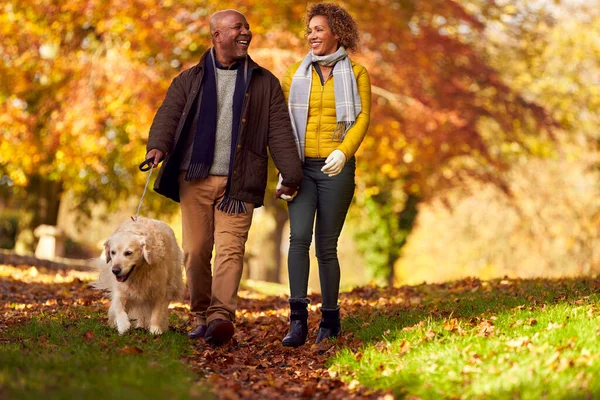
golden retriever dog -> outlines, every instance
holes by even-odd
[[[108,313],[108,320],[111,327],[116,327],[120,335],[130,329],[132,322],[135,328],[144,328],[157,335],[168,330],[169,302],[182,299],[184,288],[182,262],[182,252],[177,243],[173,230],[166,224],[157,220],[140,217],[135,221],[126,221],[104,242],[106,262],[99,264],[99,278],[91,285],[97,289],[104,290],[110,293],[111,302]]]

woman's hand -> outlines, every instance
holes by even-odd
[[[321,171],[331,177],[339,174],[343,168],[346,162],[346,157],[344,153],[340,150],[335,149],[326,159],[325,164],[322,168]]]
[[[283,178],[281,174],[279,174],[278,177],[278,183],[276,187],[275,199],[280,198],[288,202],[292,201],[297,194],[297,190],[295,190],[292,188],[285,186],[282,185]]]

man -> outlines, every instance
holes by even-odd
[[[182,204],[183,244],[188,285],[191,299],[191,309],[199,325],[188,335],[193,338],[203,337],[207,342],[219,345],[229,341],[233,335],[237,293],[242,273],[244,250],[254,208],[263,205],[267,176],[267,147],[284,180],[275,195],[294,196],[302,177],[302,169],[285,102],[279,82],[273,74],[256,64],[247,54],[252,35],[244,14],[234,10],[224,10],[211,15],[210,24],[213,47],[204,54],[197,65],[183,72],[174,79],[150,129],[146,159],[154,158],[154,166],[164,159],[154,187],[155,191]],[[210,275],[213,244],[215,248],[214,275]]]

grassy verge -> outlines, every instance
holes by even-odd
[[[597,398],[600,394],[600,344],[599,336],[600,312],[598,307],[597,282],[590,279],[554,281],[518,281],[472,282],[461,287],[425,285],[415,288],[409,299],[387,298],[378,300],[375,312],[355,314],[345,319],[344,327],[364,343],[357,350],[343,349],[330,361],[330,370],[337,372],[347,382],[357,381],[366,386],[378,389],[392,388],[396,397],[445,398],[512,398],[529,399],[552,398]]]
[[[168,399],[211,398],[210,393],[200,384],[196,383],[194,375],[179,359],[189,353],[190,343],[186,336],[172,331],[156,337],[142,330],[132,331],[123,336],[107,326],[104,316],[81,308],[68,312],[37,316],[26,324],[10,330],[0,339],[0,398],[21,399],[67,399],[82,398]]]

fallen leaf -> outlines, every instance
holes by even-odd
[[[94,332],[92,331],[87,331],[87,332],[83,334],[83,336],[86,340],[90,340],[94,339]]]
[[[127,346],[127,345],[122,348],[119,351],[120,354],[125,355],[140,354],[144,351],[135,346]]]

